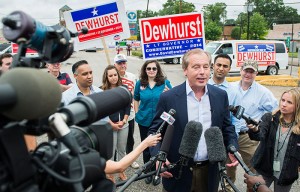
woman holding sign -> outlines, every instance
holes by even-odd
[[[136,117],[135,119],[139,126],[141,141],[143,141],[147,136],[149,128],[155,115],[156,109],[157,104],[161,93],[168,90],[172,88],[169,80],[167,80],[162,71],[160,64],[155,60],[150,60],[145,62],[141,68],[140,77],[136,84],[134,92],[134,108],[136,113]],[[148,149],[144,150],[143,155],[143,159],[144,163],[148,162],[151,156],[148,147]],[[152,177],[149,177],[144,181],[148,184],[152,182]]]

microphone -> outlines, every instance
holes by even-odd
[[[175,119],[173,118],[176,113],[177,112],[173,109],[170,109],[168,113],[164,112],[161,114],[160,118],[164,120],[160,127],[158,129],[156,133],[157,134],[161,133],[166,124],[166,122],[171,125],[174,123]]]
[[[167,157],[172,140],[173,136],[174,129],[173,125],[169,125],[167,128],[164,139],[163,139],[161,147],[159,152],[158,157],[159,164],[153,182],[154,186],[157,182],[158,185],[158,180],[160,179],[159,175],[161,170],[162,164],[162,163],[166,161],[166,157]]]
[[[85,126],[90,124],[105,117],[118,111],[124,108],[130,104],[132,100],[132,96],[128,89],[122,86],[116,88],[108,90],[98,93],[94,93],[90,95],[82,97],[78,97],[71,101],[70,104],[59,109],[58,112],[65,114],[65,122],[69,125],[74,125]]]
[[[188,166],[188,163],[189,159],[193,159],[197,150],[198,145],[203,129],[202,124],[199,122],[193,121],[189,121],[186,125],[183,135],[180,145],[179,149],[179,153],[181,156],[179,161],[180,165],[179,174],[178,173],[178,178],[181,178],[183,165],[184,166]]]
[[[35,20],[27,14],[22,11],[15,11],[2,19],[3,25],[3,34],[5,38],[9,41],[16,43],[21,39],[26,39],[26,47],[33,49],[37,51],[41,54],[45,51],[45,43],[50,46],[50,55],[43,55],[43,60],[49,63],[54,63],[61,62],[66,60],[70,57],[73,52],[73,42],[71,39],[71,35],[69,31],[59,25],[50,26],[46,26],[39,22]],[[49,40],[52,40],[51,44]]]
[[[244,170],[248,175],[255,176],[255,174],[251,172],[251,170],[249,168],[242,159],[238,153],[237,150],[234,145],[230,144],[227,149],[228,149],[229,152],[234,155],[234,156],[238,161]]]
[[[207,147],[208,158],[210,162],[221,162],[226,160],[226,152],[225,148],[222,134],[221,130],[217,127],[211,127],[205,131],[204,135]]]
[[[61,89],[57,80],[52,75],[37,69],[27,68],[23,68],[14,68],[1,75],[0,80],[0,112],[5,116],[11,119],[19,121],[25,119],[31,120],[46,117],[56,112],[61,102]]]
[[[243,118],[246,122],[248,124],[252,124],[256,126],[260,123],[256,121],[250,117],[246,117],[244,114],[245,108],[241,106],[236,106],[235,108],[232,104],[231,106],[230,104],[229,109],[236,118],[239,119]]]

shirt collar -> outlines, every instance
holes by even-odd
[[[188,95],[193,92],[194,94],[194,92],[190,86],[187,80],[186,83],[186,94]],[[208,93],[208,89],[206,84],[205,87],[205,91],[204,95],[207,95]]]
[[[228,88],[229,86],[229,85],[228,81],[225,80],[220,84],[215,83],[213,79],[211,77],[209,80],[209,84],[219,87],[223,87]]]
[[[83,95],[83,94],[79,88],[76,82],[73,86],[74,86],[74,91],[78,97],[78,95]],[[90,88],[90,93],[95,93],[93,86],[92,85],[88,88]]]

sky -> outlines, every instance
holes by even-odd
[[[12,12],[17,10],[21,10],[32,16],[35,19],[41,22],[46,25],[53,25],[59,22],[59,18],[58,11],[62,6],[67,5],[74,10],[76,10],[94,6],[102,4],[106,2],[110,2],[113,0],[9,0],[9,4],[6,0],[0,0],[0,19],[6,15]],[[197,10],[201,11],[202,7],[208,4],[203,2],[209,2],[209,4],[213,4],[217,2],[223,2],[227,4],[227,19],[236,19],[239,13],[245,11],[242,4],[245,4],[246,0],[211,0],[207,1],[195,0],[185,0],[186,2],[190,2],[195,4]],[[135,10],[137,9],[146,10],[147,6],[147,0],[124,0],[125,10]],[[149,0],[149,10],[153,10],[158,11],[167,0]],[[291,4],[285,4],[297,9],[300,15],[300,0],[284,0],[284,3],[293,3]],[[0,24],[0,29],[2,26]]]

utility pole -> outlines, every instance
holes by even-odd
[[[146,19],[148,15],[148,12],[149,0],[147,0],[147,4],[146,15]]]
[[[182,2],[183,1],[179,0],[180,1],[179,8],[179,14],[181,14],[182,10]]]

